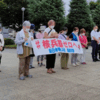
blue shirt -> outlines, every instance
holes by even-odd
[[[73,33],[72,32],[69,36],[69,38],[72,38],[72,41],[78,41],[78,37],[77,39],[78,34],[77,36]]]

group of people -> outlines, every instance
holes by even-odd
[[[41,28],[40,30],[39,28],[37,35],[34,30],[34,25],[32,24],[28,21],[24,21],[23,24],[22,30],[18,32],[16,36],[15,43],[17,46],[17,55],[19,59],[19,79],[21,80],[25,80],[25,76],[26,77],[32,78],[33,76],[29,73],[29,69],[34,68],[36,68],[33,65],[34,49],[33,51],[32,47],[25,46],[25,42],[28,41],[34,41],[34,39],[45,39],[56,38],[64,40],[77,41],[81,43],[83,50],[83,54],[74,54],[76,53],[71,54],[71,62],[72,66],[76,67],[77,66],[81,64],[86,64],[85,57],[86,50],[88,47],[88,41],[86,35],[86,30],[83,28],[79,30],[79,28],[74,26],[73,31],[69,36],[67,35],[68,29],[67,27],[63,27],[59,32],[58,34],[54,28],[56,24],[54,20],[50,20],[48,23],[48,27],[42,32]],[[92,31],[91,34],[92,55],[93,61],[98,61],[97,56],[99,46],[100,40],[100,36],[98,31],[97,33],[98,27],[96,26],[94,26]],[[46,63],[47,73],[50,74],[56,73],[56,71],[54,71],[55,64],[56,58],[56,54],[52,54],[48,55],[45,55],[46,59]],[[69,54],[67,53],[61,53],[61,68],[64,70],[70,69],[68,68]],[[0,61],[1,59],[1,51],[3,50],[4,44],[3,36],[0,33]],[[45,64],[43,64],[43,61],[44,55],[37,57],[37,62],[40,67],[43,66],[45,66]],[[79,56],[81,58],[78,60]]]
[[[34,39],[41,39],[45,38],[43,39],[58,38],[64,40],[79,41],[81,43],[83,50],[83,54],[80,55],[81,60],[81,64],[86,64],[85,59],[85,49],[86,49],[88,44],[87,37],[85,35],[86,32],[84,28],[80,30],[80,35],[78,35],[79,31],[79,28],[77,27],[74,28],[72,33],[68,36],[67,35],[68,29],[65,27],[60,30],[59,35],[54,28],[55,26],[55,22],[54,20],[50,20],[48,23],[48,26],[44,31],[43,33],[42,30],[38,29],[39,33],[35,34],[34,31],[34,29],[29,21],[24,21],[22,30],[21,31],[17,33],[16,37],[15,42],[17,45],[17,52],[19,59],[19,78],[20,80],[24,80],[26,76],[27,77],[31,78],[34,76],[30,75],[29,70],[30,66],[29,68],[30,64],[32,69],[33,64],[32,66],[32,63],[34,55],[34,49],[33,51],[31,47],[28,47],[24,45],[25,41],[31,40],[29,41],[34,41]],[[46,55],[46,63],[47,73],[49,74],[56,73],[56,71],[54,71],[56,56],[56,54],[49,54],[51,55]],[[68,67],[69,55],[68,53],[61,53],[61,68],[65,70],[69,69]],[[71,57],[71,63],[73,66],[77,66],[79,65],[78,58],[78,54],[72,54]],[[43,63],[43,58],[44,56],[42,55],[37,57],[37,61],[39,66],[46,66]]]

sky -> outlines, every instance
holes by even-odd
[[[69,12],[67,11],[70,9],[69,4],[70,4],[70,0],[63,0],[63,1],[65,5],[64,4],[65,10],[65,14],[66,16]]]
[[[64,4],[65,10],[65,14],[66,16],[69,12],[67,11],[70,9],[69,5],[71,0],[61,0],[63,1],[65,5]],[[94,1],[98,1],[96,0],[87,0],[87,2]]]

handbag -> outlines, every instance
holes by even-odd
[[[29,55],[29,57],[34,57],[34,55],[35,57],[34,52],[32,48],[32,54]]]
[[[88,46],[85,48],[88,49]]]

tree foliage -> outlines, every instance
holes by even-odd
[[[4,26],[9,27],[16,30],[20,30],[20,29],[22,25],[22,13],[21,8],[24,7],[26,8],[27,6],[27,1],[25,0],[4,0],[3,2],[6,6],[4,10],[2,10],[2,14],[0,14],[1,22],[3,25]],[[25,11],[25,19],[28,19],[27,8]]]
[[[7,6],[4,2],[3,0],[0,0],[0,17],[2,15],[7,7]]]
[[[70,9],[71,7],[70,12],[68,16],[68,27],[71,28],[71,31],[73,27],[85,28],[87,31],[91,31],[92,28],[94,24],[92,20],[92,18],[90,14],[89,6],[87,4],[86,0],[79,0],[77,3],[77,0],[72,0],[70,4]]]
[[[42,23],[42,24],[47,25],[47,22],[51,19],[55,20],[56,22],[56,27],[55,27],[58,32],[60,28],[64,26],[66,22],[65,18],[64,14],[65,16],[64,6],[62,5],[64,5],[62,1],[63,0],[29,0],[28,10],[29,12],[29,17],[30,21],[36,25],[37,26],[38,26],[37,28],[39,28],[39,25]]]
[[[94,13],[95,13],[93,17],[93,19],[97,26],[98,25],[100,29],[100,4],[98,5],[97,5]]]

